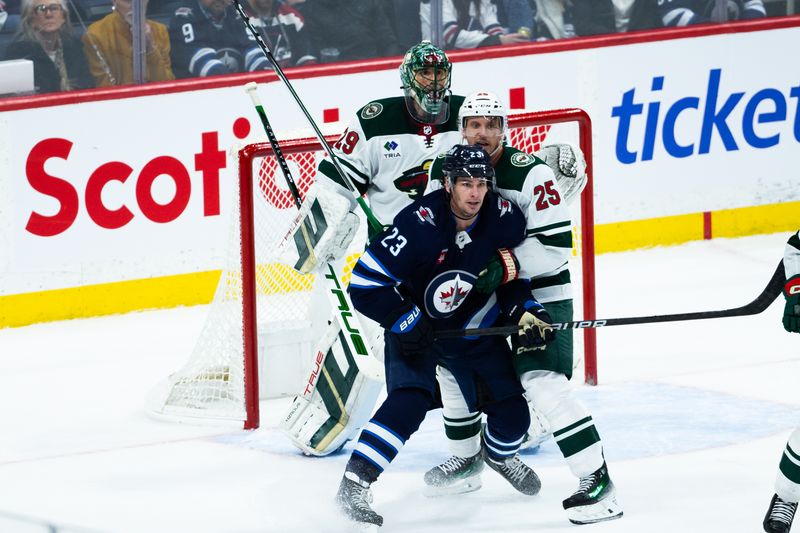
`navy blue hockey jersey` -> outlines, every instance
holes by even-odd
[[[431,319],[436,330],[455,328],[485,327],[493,324],[501,312],[505,312],[516,303],[514,295],[531,295],[528,280],[499,288],[494,294],[485,294],[472,290],[478,274],[499,247],[513,248],[525,238],[526,222],[522,212],[510,201],[488,192],[476,221],[465,231],[458,232],[444,189],[426,195],[402,210],[394,220],[394,224],[373,239],[353,270],[349,289],[355,309],[392,331],[392,324],[387,324],[385,319],[395,311],[413,303]]]
[[[270,67],[268,61],[232,7],[227,6],[223,18],[217,22],[198,0],[190,1],[177,8],[170,22],[169,31],[171,46],[171,59],[174,72],[177,78],[206,76],[239,72],[250,72]]]

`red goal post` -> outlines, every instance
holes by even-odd
[[[580,240],[582,318],[588,320],[596,318],[594,243],[593,168],[592,163],[592,129],[590,117],[584,110],[573,108],[513,114],[509,116],[509,144],[527,152],[537,151],[543,144],[551,127],[557,124],[571,123],[577,126],[577,142],[586,157],[588,181],[580,200]],[[255,428],[258,423],[257,315],[256,310],[255,239],[252,195],[240,194],[242,249],[242,275],[246,396],[248,419],[255,418]],[[311,154],[322,151],[321,143],[314,138],[284,140],[280,142],[282,150],[289,160],[299,161],[300,176],[294,176],[302,193],[310,186],[316,167],[316,158],[300,159],[289,154]],[[240,191],[253,191],[253,161],[258,158],[268,158],[273,161],[271,146],[266,142],[247,145],[239,153],[239,167]],[[597,384],[596,329],[583,329],[583,350],[585,383],[592,385]],[[261,164],[259,173],[278,173],[277,163]],[[330,143],[336,142],[336,135],[325,138]],[[557,143],[560,139],[552,139],[550,144]],[[310,168],[307,162],[313,162]]]

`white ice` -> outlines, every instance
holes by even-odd
[[[144,394],[162,377],[182,366],[208,310],[203,306],[0,330],[0,532],[333,532],[349,530],[331,504],[351,448],[330,458],[303,458],[274,427],[289,402],[285,399],[262,402],[262,427],[256,431],[197,427],[154,421],[143,413]],[[582,527],[586,532],[759,532],[786,439],[800,420],[800,335],[786,333],[781,325],[782,298],[762,314],[748,317],[665,324],[612,327],[599,330],[599,387],[589,387],[574,379],[578,394],[588,404],[604,442],[607,460],[626,516],[619,520]],[[493,472],[485,470],[483,489],[467,495],[428,499],[421,494],[423,471],[446,457],[439,411],[434,411],[374,487],[374,508],[386,517],[383,532],[554,532],[572,529],[560,504],[577,486],[552,441],[524,458],[538,471],[544,486],[538,497],[520,496]],[[728,240],[724,239],[598,257],[598,315],[605,318],[729,308],[749,303],[763,289],[782,255],[788,233]]]

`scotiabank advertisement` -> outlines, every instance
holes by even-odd
[[[599,225],[694,213],[800,201],[800,113],[800,63],[790,60],[800,39],[800,16],[754,25],[731,25],[646,37],[611,37],[492,50],[453,53],[453,93],[491,90],[515,107],[537,110],[578,107],[587,111],[593,122],[595,221]],[[220,269],[226,248],[237,171],[230,147],[264,137],[259,120],[243,87],[248,78],[241,77],[216,84],[180,85],[158,90],[93,98],[93,94],[67,102],[0,107],[0,297]],[[397,59],[342,65],[333,74],[320,68],[289,75],[296,90],[315,121],[347,120],[370,99],[401,94]],[[263,76],[258,90],[277,137],[310,136],[306,120],[283,84],[271,76]]]

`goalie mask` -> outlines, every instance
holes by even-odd
[[[442,169],[445,176],[445,182],[451,187],[454,185],[458,177],[466,177],[482,179],[487,181],[490,190],[495,190],[495,173],[489,156],[481,146],[477,145],[455,145],[446,154],[443,162]]]
[[[443,51],[428,41],[423,41],[410,49],[405,55],[400,67],[400,73],[407,109],[414,119],[425,124],[441,124],[447,121],[449,117],[449,107],[445,100],[450,93],[451,64]]]
[[[502,135],[502,139],[505,139],[508,131],[508,125],[507,112],[505,107],[495,94],[489,92],[482,91],[472,93],[466,97],[459,111],[458,117],[459,129],[460,133],[465,136],[466,119],[473,117],[483,117],[491,120],[496,118],[499,122],[499,128]]]

